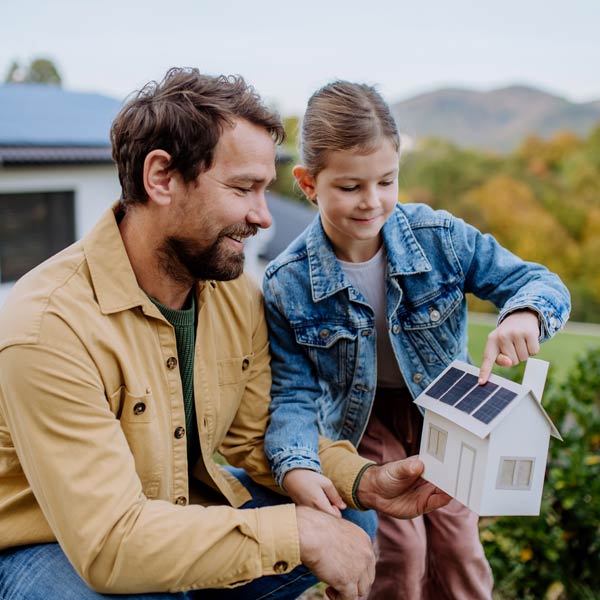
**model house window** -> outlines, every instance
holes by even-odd
[[[447,438],[447,432],[435,426],[431,425],[430,424],[427,451],[430,454],[442,462],[444,461]]]
[[[19,193],[0,193],[0,283],[13,282],[43,261],[75,241],[74,193],[70,190],[61,192]]]
[[[501,458],[497,483],[497,489],[527,490],[531,488],[531,483],[533,471],[534,459],[528,458]]]

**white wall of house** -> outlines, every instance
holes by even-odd
[[[0,168],[0,193],[68,191],[73,191],[75,195],[75,229],[76,239],[80,238],[91,229],[100,216],[120,195],[120,186],[118,180],[117,171],[115,165],[106,165],[72,166],[50,166],[20,167],[16,168],[6,167]],[[11,283],[0,284],[0,305],[2,304],[12,286]]]

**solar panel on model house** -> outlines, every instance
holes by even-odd
[[[444,403],[452,406],[472,416],[483,423],[488,424],[498,415],[517,397],[517,393],[489,381],[483,385],[478,385],[478,377],[470,373],[452,367],[425,392],[429,396]]]

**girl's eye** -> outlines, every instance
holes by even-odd
[[[344,192],[352,192],[358,189],[358,186],[356,185],[354,186],[339,186],[339,189]]]
[[[380,182],[380,185],[385,186],[389,186],[393,184],[394,182],[394,180],[386,180],[388,181],[384,181]]]

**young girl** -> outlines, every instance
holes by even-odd
[[[352,441],[363,455],[380,464],[418,453],[422,416],[412,401],[454,359],[468,360],[465,293],[493,301],[500,309],[498,326],[487,340],[479,380],[484,384],[494,363],[514,366],[539,350],[539,342],[550,338],[568,318],[570,297],[560,279],[540,265],[524,262],[462,220],[420,204],[398,205],[399,134],[389,109],[373,87],[339,81],[318,90],[310,99],[303,123],[301,144],[302,164],[294,168],[294,176],[307,198],[318,206],[319,216],[265,271],[264,292],[271,337],[273,383],[271,420],[266,436],[266,449],[276,480],[296,503],[310,505],[337,515],[345,506],[331,482],[320,474],[318,451],[319,435]],[[378,600],[434,598],[491,599],[492,577],[478,537],[477,516],[454,500],[448,506],[413,520],[399,520],[379,514],[377,575],[370,597]]]

